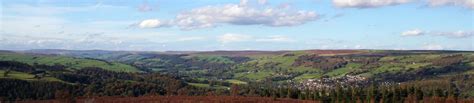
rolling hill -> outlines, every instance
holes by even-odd
[[[288,51],[212,51],[206,52],[184,51],[180,52],[110,51],[93,50],[89,51],[61,50],[28,50],[26,51],[4,51],[0,53],[0,62],[3,66],[0,73],[9,75],[0,77],[6,79],[14,79],[30,81],[43,81],[64,83],[75,88],[93,88],[98,85],[108,87],[114,85],[131,86],[153,89],[147,86],[158,86],[162,89],[151,90],[162,94],[178,94],[182,93],[195,95],[212,94],[228,95],[237,86],[247,91],[241,91],[239,95],[259,96],[268,96],[275,91],[288,90],[282,93],[289,93],[293,89],[305,96],[305,90],[337,90],[339,86],[347,89],[359,87],[361,91],[370,90],[369,86],[379,85],[381,91],[388,87],[390,92],[396,88],[407,89],[408,87],[419,88],[427,95],[432,96],[436,95],[428,91],[436,91],[440,88],[452,88],[436,94],[443,93],[445,97],[454,94],[458,97],[469,98],[474,96],[474,61],[474,51],[436,51],[414,50],[403,51],[393,50],[310,50]],[[101,91],[94,92],[93,95],[113,96],[118,95],[133,95],[138,96],[150,93],[149,91],[111,92],[106,88],[102,88]],[[283,94],[275,95],[276,97],[303,98],[297,95]],[[158,74],[161,79],[157,81],[148,80]],[[179,85],[178,88],[169,88],[171,80],[173,85]],[[47,72],[38,79],[38,72]],[[89,94],[82,92],[74,94],[84,95]],[[250,91],[258,87],[260,91]],[[129,89],[128,87],[118,87]],[[159,84],[166,83],[164,86]],[[84,86],[74,87],[78,85]]]
[[[355,75],[369,78],[378,76],[382,74],[392,74],[396,73],[405,74],[420,72],[429,69],[442,69],[447,67],[460,68],[464,69],[454,69],[451,71],[437,71],[441,74],[448,74],[451,72],[462,72],[459,74],[470,74],[474,73],[472,69],[474,64],[474,52],[464,51],[424,51],[420,50],[406,51],[384,50],[313,50],[291,51],[222,51],[200,52],[188,52],[178,54],[174,54],[163,52],[121,52],[103,51],[99,52],[95,51],[67,51],[55,52],[50,50],[48,54],[54,54],[79,58],[91,58],[115,62],[119,62],[136,66],[151,71],[160,71],[166,73],[178,73],[184,76],[188,76],[197,78],[220,79],[237,79],[247,81],[257,81],[266,79],[287,78],[282,80],[295,80],[300,81],[306,79],[311,79],[325,77],[341,77],[345,75]],[[31,51],[26,51],[27,53],[46,54],[43,52]],[[215,73],[230,74],[225,76],[221,76]],[[442,60],[450,61],[443,65]]]

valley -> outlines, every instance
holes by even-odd
[[[28,50],[26,51],[2,51],[0,55],[1,81],[3,94],[0,94],[3,100],[11,100],[34,99],[43,100],[59,98],[58,94],[67,93],[69,97],[122,96],[167,95],[204,96],[220,95],[225,96],[251,96],[326,101],[337,101],[343,98],[332,98],[332,93],[356,92],[373,91],[377,86],[380,94],[389,93],[401,90],[408,91],[402,96],[395,96],[406,99],[418,90],[422,92],[422,96],[417,98],[421,100],[425,97],[430,98],[434,96],[442,98],[455,97],[460,100],[474,97],[474,52],[466,51],[419,51],[415,50],[409,51],[383,50],[311,50],[289,51],[222,51],[200,52],[155,52],[133,51],[105,51],[95,50],[87,51],[65,50]],[[18,94],[16,92],[33,87],[36,92],[32,94],[28,92]],[[383,95],[375,100],[384,100]],[[438,90],[443,90],[438,93],[431,93]],[[361,96],[352,96],[352,100]],[[15,87],[22,84],[24,87]],[[372,97],[367,93],[365,96]],[[42,91],[52,89],[52,91]],[[446,90],[442,88],[451,88]]]

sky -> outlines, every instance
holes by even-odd
[[[296,50],[319,49],[378,49],[401,50],[461,50],[474,51],[474,26],[474,0],[0,0],[0,50],[57,49],[82,50],[116,50],[139,51],[200,51],[223,50]]]

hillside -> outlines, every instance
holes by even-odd
[[[15,61],[29,64],[30,65],[46,65],[50,66],[59,65],[65,67],[65,69],[70,70],[76,70],[81,69],[87,67],[97,67],[108,70],[120,72],[138,72],[140,71],[136,68],[132,66],[116,62],[110,62],[98,59],[86,58],[77,58],[64,56],[52,55],[36,55],[32,54],[14,53],[0,53],[0,61]]]
[[[426,97],[434,97],[447,98],[452,95],[460,98],[470,98],[474,97],[474,53],[470,51],[423,51],[419,50],[409,51],[383,50],[311,50],[289,51],[221,51],[199,52],[143,52],[121,51],[99,51],[47,50],[30,50],[26,51],[4,52],[0,53],[0,62],[4,64],[0,73],[8,72],[8,76],[0,77],[9,81],[19,80],[28,81],[34,85],[40,81],[58,82],[76,89],[67,89],[74,90],[73,94],[80,96],[109,96],[124,95],[131,96],[154,95],[232,95],[321,100],[325,98],[333,98],[326,101],[339,100],[332,97],[340,92],[355,93],[370,97],[376,94],[363,94],[369,91],[379,92],[382,97],[384,93],[402,93],[398,91],[407,91],[402,97],[408,100],[409,94],[420,93],[413,91],[420,90]],[[38,79],[37,71],[46,71],[46,75]],[[319,95],[315,98],[316,93],[320,94],[328,92],[328,95]],[[347,96],[352,100],[356,100],[353,96]],[[51,99],[51,97],[45,97],[41,99]]]
[[[74,84],[74,82],[69,82],[61,79],[58,74],[73,72],[86,68],[98,68],[110,71],[119,72],[141,72],[140,70],[134,67],[129,65],[116,62],[110,62],[102,60],[95,59],[77,58],[64,56],[52,55],[45,55],[29,54],[10,52],[0,52],[0,74],[1,72],[0,78],[15,79],[31,81],[47,81],[67,83]]]
[[[307,79],[311,79],[325,77],[341,77],[345,75],[351,75],[360,76],[368,78],[376,77],[383,74],[405,74],[427,72],[426,70],[431,70],[447,68],[453,68],[449,71],[435,71],[441,74],[448,74],[452,72],[460,72],[460,74],[470,74],[474,73],[472,69],[474,64],[474,52],[460,51],[401,51],[367,50],[304,50],[302,51],[225,51],[203,52],[193,52],[186,54],[172,54],[161,52],[132,52],[112,52],[104,54],[100,52],[100,56],[93,58],[97,59],[101,59],[113,62],[119,62],[129,64],[152,71],[159,71],[169,73],[178,73],[183,76],[188,76],[196,78],[221,79],[237,79],[247,81],[257,81],[267,79],[288,78],[283,80],[294,80],[301,81]],[[88,52],[82,51],[81,53],[71,52],[62,53],[58,55],[71,56],[82,58],[89,58],[96,53],[92,51]],[[40,52],[30,52],[31,53],[42,53]],[[230,74],[224,76],[222,74]],[[205,77],[207,75],[211,76]]]

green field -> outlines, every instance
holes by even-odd
[[[234,76],[237,78],[247,78],[253,80],[261,80],[267,77],[271,76],[272,72],[266,71],[261,71],[257,72],[249,72],[239,73]]]
[[[346,67],[336,69],[329,72],[324,75],[326,75],[332,77],[340,77],[345,75],[360,68],[362,65],[360,64],[350,63],[345,66]]]
[[[314,79],[319,78],[323,75],[319,74],[304,74],[299,76],[294,78],[294,80],[300,81],[308,79]]]
[[[234,79],[229,79],[231,80],[225,80],[228,82],[234,84],[247,84],[247,82],[242,81]]]
[[[16,61],[26,63],[32,65],[36,63],[38,64],[51,65],[59,64],[68,67],[68,69],[72,70],[77,69],[81,69],[87,67],[97,67],[112,71],[123,72],[140,72],[137,68],[127,65],[121,63],[113,62],[106,62],[97,60],[76,58],[63,56],[56,56],[36,55],[27,54],[11,53],[0,53],[0,61]]]
[[[220,56],[208,56],[201,55],[197,56],[194,56],[190,58],[195,59],[198,61],[208,62],[213,63],[234,63],[234,61],[233,61],[228,58],[227,58]]]
[[[34,55],[30,54],[12,53],[0,53],[0,60],[9,60],[23,62],[28,64],[32,64],[36,63],[49,65],[60,64],[65,66],[72,70],[87,67],[98,67],[113,71],[128,72],[140,72],[137,68],[120,63],[132,64],[143,69],[149,69],[156,72],[165,73],[179,69],[180,75],[188,77],[188,79],[200,81],[213,80],[235,84],[246,84],[249,82],[255,82],[265,80],[275,80],[275,82],[280,82],[289,80],[300,81],[325,77],[334,78],[342,77],[346,75],[355,75],[370,78],[386,73],[391,74],[406,74],[418,72],[433,67],[433,62],[453,55],[463,55],[462,63],[467,65],[467,67],[474,67],[474,54],[469,52],[420,51],[397,51],[375,50],[357,50],[353,52],[323,51],[287,51],[278,53],[270,52],[260,52],[256,54],[252,54],[252,52],[233,52],[227,53],[223,52],[195,54],[193,53],[181,56],[177,56],[173,54],[158,54],[122,53],[101,55],[94,59],[83,59],[85,57],[92,57],[98,55],[87,55],[82,58],[77,53],[74,57],[62,56]],[[340,63],[332,68],[324,68],[317,65],[323,65],[315,62],[327,62],[331,64],[327,58],[336,58]],[[208,85],[196,83],[189,84],[199,87],[208,87]],[[234,57],[242,57],[244,61],[233,61]],[[474,74],[474,70],[467,70],[462,74]],[[315,65],[300,65],[304,63],[311,64]],[[95,59],[104,59],[106,60],[95,60]],[[370,63],[365,61],[370,59]],[[295,63],[298,59],[299,63]],[[223,76],[224,78],[216,77]]]
[[[11,78],[23,80],[30,80],[47,81],[54,81],[63,82],[63,81],[53,77],[48,77],[48,76],[38,79],[33,77],[36,77],[32,74],[21,72],[14,71],[10,71],[6,77],[4,74],[6,71],[2,70],[0,70],[0,78]]]

